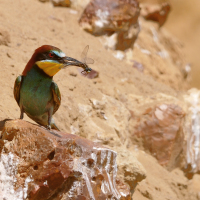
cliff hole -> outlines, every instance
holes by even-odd
[[[55,150],[54,150],[47,156],[49,160],[52,160],[54,158],[55,154]]]
[[[88,159],[87,162],[88,167],[91,168],[94,166],[94,160],[92,159]]]
[[[38,166],[36,164],[33,168],[34,170],[38,170]]]

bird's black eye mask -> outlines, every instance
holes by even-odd
[[[51,51],[47,52],[39,54],[38,54],[36,59],[37,61],[48,60],[54,60],[61,61],[62,59],[62,57],[60,57],[53,52]]]

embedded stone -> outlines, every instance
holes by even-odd
[[[184,137],[183,128],[182,124],[184,119],[184,112],[180,106],[172,104],[162,104],[155,107],[147,108],[143,115],[138,118],[136,123],[135,128],[131,136],[133,140],[141,140],[142,146],[155,157],[156,157],[160,164],[165,166],[169,169],[173,169],[175,167],[179,166],[180,162],[180,155],[183,151],[184,145]]]
[[[186,145],[184,149],[185,151],[185,163],[183,167],[186,174],[190,179],[192,177],[194,173],[196,173],[200,172],[200,140],[199,142],[200,134],[199,130],[200,118],[200,90],[193,88],[194,89],[190,89],[184,96],[184,99],[187,104],[188,108],[187,110],[187,114],[185,118],[185,123],[183,124],[183,128],[186,140]]]
[[[134,64],[133,65],[134,68],[141,72],[145,71],[144,70],[144,68],[143,64],[140,63],[136,61],[133,61]]]
[[[108,37],[109,40],[112,40],[114,38],[114,40],[111,48],[118,50],[124,50],[133,46],[139,32],[139,28],[138,19],[140,11],[139,4],[136,0],[107,0],[103,1],[99,0],[92,0],[87,6],[81,16],[79,22],[83,29],[96,36],[105,35],[111,36],[116,34],[115,37]],[[107,42],[110,43],[112,42]]]
[[[41,200],[50,199],[105,199],[109,198],[113,199],[130,199],[130,188],[120,180],[116,180],[117,172],[117,166],[116,161],[117,153],[107,148],[75,135],[65,133],[53,130],[48,130],[42,127],[27,122],[22,120],[12,120],[6,122],[2,132],[2,146],[0,162],[1,173],[0,176],[1,183],[0,187],[4,199],[13,199],[20,196],[20,199]]]
[[[167,2],[165,2],[159,5],[160,4],[142,4],[141,8],[142,6],[141,14],[146,20],[150,20],[158,22],[159,26],[161,27],[166,21],[169,13],[171,9],[171,7],[169,3]]]
[[[10,41],[10,36],[9,32],[0,28],[0,45],[3,45],[8,46],[8,44],[9,44],[11,40]]]
[[[51,2],[52,2],[54,6],[68,7],[71,5],[71,1],[69,0],[51,0]]]

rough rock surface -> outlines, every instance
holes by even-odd
[[[14,121],[7,121],[2,132],[1,149],[1,158],[0,162],[1,170],[1,190],[3,195],[3,199],[11,199],[11,197],[16,198],[21,195],[23,200],[24,198],[41,200],[50,199],[104,199],[111,198],[122,199],[130,199],[129,187],[124,184],[119,180],[116,180],[117,170],[116,158],[117,154],[113,151],[83,138],[73,135],[56,131],[52,132],[40,127],[21,120],[16,120]],[[14,188],[8,192],[8,188]]]
[[[200,172],[200,132],[199,128],[200,118],[200,91],[196,89],[190,89],[184,96],[184,98],[188,106],[187,113],[186,117],[185,118],[184,127],[183,125],[184,130],[186,143],[185,152],[185,159],[186,161],[184,166],[182,166],[186,169],[184,170],[187,175],[191,178],[191,175],[197,172]]]
[[[108,46],[114,49],[119,50],[124,50],[132,47],[137,37],[139,30],[138,17],[140,12],[139,3],[135,0],[121,0],[123,1],[117,0],[118,1],[108,0],[103,1],[99,0],[92,0],[87,6],[84,11],[79,21],[80,25],[87,31],[95,35],[103,35],[107,34],[113,40],[112,44],[108,44]]]
[[[69,0],[40,0],[38,1],[45,2],[51,2],[54,6],[69,7],[71,5],[71,1]]]
[[[41,2],[49,2],[51,0],[38,0]]]
[[[8,45],[10,42],[10,37],[9,33],[2,28],[0,28],[0,45],[3,45],[8,46]]]
[[[199,185],[200,180],[200,176],[199,174],[195,174],[192,180],[190,180],[188,185],[189,193],[191,199],[200,199],[200,183]]]
[[[155,157],[156,157],[160,164],[166,166],[170,169],[179,166],[180,159],[179,157],[183,150],[184,146],[184,136],[182,128],[183,122],[184,113],[182,109],[178,105],[170,104],[162,104],[155,107],[149,107],[146,111],[141,117],[137,119],[138,123],[135,128],[135,130],[132,134],[133,138],[137,137],[137,139],[141,139],[143,144],[144,148],[148,151]]]
[[[91,0],[72,0],[71,3],[71,7],[75,8],[76,9],[81,9],[81,10],[85,9],[85,8],[89,3]]]
[[[55,7],[56,6],[69,7],[71,5],[71,1],[69,0],[51,0],[51,1]]]
[[[131,152],[123,148],[116,148],[116,149],[118,153],[117,159],[118,169],[118,175],[120,178],[121,179],[130,186],[131,195],[131,197],[135,190],[135,189],[139,182],[140,182],[146,178],[147,174],[146,175],[146,171],[144,168],[141,164],[136,158],[135,155],[131,154]]]
[[[190,74],[191,69],[190,66],[185,58],[185,54],[184,45],[180,41],[175,38],[168,32],[164,29],[159,29],[156,23],[151,21],[147,21],[141,18],[140,17],[140,22],[141,30],[135,43],[133,51],[130,50],[124,53],[124,59],[122,59],[133,66],[134,66],[135,62],[141,63],[144,69],[143,73],[151,76],[157,81],[168,85],[176,90],[184,90],[189,88]]]
[[[191,198],[190,194],[190,190],[192,192],[188,187],[188,181],[181,170],[177,168],[170,172],[165,169],[160,165],[156,162],[155,158],[146,155],[145,152],[139,152],[138,158],[145,168],[147,172],[147,178],[138,185],[133,195],[133,199],[146,200],[179,200],[198,200],[198,198]]]
[[[171,7],[169,3],[167,2],[165,2],[161,4],[141,4],[141,16],[143,16],[146,20],[150,20],[158,22],[159,26],[161,27],[166,21],[169,13],[171,9]]]
[[[129,132],[128,136],[130,140],[129,141],[132,145],[136,145],[141,148],[150,153],[156,158],[160,164],[165,166],[170,170],[180,166],[180,162],[182,161],[182,154],[184,147],[184,136],[183,127],[185,112],[185,103],[174,97],[160,93],[156,95],[151,95],[151,97],[145,98],[141,96],[131,94],[126,96],[121,96],[119,97],[131,114],[131,118],[129,121]]]

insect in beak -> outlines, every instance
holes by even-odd
[[[84,49],[81,55],[81,61],[79,61],[73,58],[69,57],[64,57],[64,61],[62,66],[59,68],[65,68],[71,65],[77,66],[82,68],[84,70],[82,71],[81,72],[82,75],[86,76],[88,76],[86,75],[92,71],[91,67],[90,69],[87,64],[93,64],[94,62],[94,60],[90,58],[87,57],[87,54],[89,49],[89,45],[87,45]]]
[[[85,70],[81,71],[81,75],[82,73],[84,76],[88,76],[86,75],[92,71],[92,70],[93,69],[89,68],[87,64],[93,64],[94,62],[94,60],[90,58],[87,57],[87,54],[89,49],[89,45],[87,45],[84,49],[81,55],[81,61],[83,64],[82,68]]]
[[[84,69],[85,68],[82,72],[81,70],[81,74],[83,74],[85,76],[93,70],[90,68],[85,64],[85,65]]]

